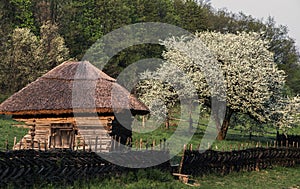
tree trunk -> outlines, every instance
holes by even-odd
[[[170,124],[169,121],[170,120],[169,117],[169,113],[166,114],[165,124],[165,128],[168,129],[169,129]]]
[[[222,124],[220,129],[219,130],[218,134],[216,139],[219,140],[224,140],[226,137],[229,126],[230,120],[233,113],[233,112],[234,111],[229,108],[227,108],[226,111],[226,113]]]

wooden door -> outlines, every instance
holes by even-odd
[[[68,148],[73,149],[74,145],[75,135],[73,124],[69,123],[54,123],[56,124],[51,124],[51,130],[50,137],[49,148]]]

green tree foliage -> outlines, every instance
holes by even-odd
[[[65,47],[63,38],[58,35],[56,26],[49,23],[42,26],[40,31],[41,35],[40,39],[36,36],[27,28],[16,28],[13,33],[9,41],[5,45],[7,48],[4,58],[1,62],[0,66],[1,86],[1,90],[7,93],[12,93],[20,89],[40,76],[48,70],[52,68],[62,62],[68,58],[68,49]]]
[[[44,55],[43,58],[42,63],[44,66],[42,70],[49,70],[53,68],[64,61],[68,59],[69,55],[69,50],[66,48],[64,40],[59,34],[58,31],[58,27],[56,24],[52,24],[49,21],[42,25],[40,33],[40,41],[39,52]]]
[[[148,22],[162,22],[167,23],[174,24],[177,22],[178,18],[175,13],[174,11],[175,11],[172,4],[172,1],[168,0],[153,1],[141,0],[132,0],[134,1],[127,0],[129,1],[125,1],[126,5],[130,8],[131,12],[130,16],[131,22],[131,23]]]
[[[38,38],[39,42],[45,34],[40,33],[43,25],[49,23],[56,27],[56,31],[63,37],[66,45],[69,49],[71,57],[80,60],[88,49],[100,38],[111,31],[128,24],[143,22],[162,22],[172,24],[186,29],[192,32],[199,31],[219,31],[223,33],[235,33],[238,31],[252,31],[260,33],[263,32],[262,39],[271,40],[270,51],[274,52],[275,61],[287,74],[287,88],[291,89],[291,94],[299,93],[300,88],[297,83],[300,79],[299,70],[299,66],[295,63],[299,62],[299,55],[296,50],[294,41],[289,37],[287,28],[283,26],[277,26],[274,20],[270,19],[266,21],[258,20],[242,13],[234,14],[226,10],[217,11],[212,8],[208,1],[200,0],[114,0],[87,0],[83,1],[77,0],[0,0],[0,57],[3,60],[6,53],[11,48],[9,44],[10,37],[16,28],[29,28]],[[128,48],[121,52],[113,58],[105,69],[105,71],[115,78],[125,67],[138,60],[145,58],[161,57],[163,46],[145,44]],[[50,60],[43,60],[52,66],[56,64]],[[56,41],[52,48],[61,42]],[[45,59],[52,59],[46,56]]]
[[[274,57],[275,61],[279,66],[279,68],[285,71],[287,75],[287,85],[292,89],[294,93],[300,93],[299,86],[299,84],[295,83],[295,80],[300,80],[300,75],[298,74],[300,70],[299,63],[298,65],[299,57],[299,53],[298,53],[295,45],[295,41],[288,36],[288,30],[286,26],[281,25],[277,27],[275,22],[273,18],[268,18],[266,24],[263,28],[264,32],[264,36],[263,37],[271,41],[270,47],[269,50],[273,52],[274,52]]]
[[[1,65],[1,80],[3,84],[7,86],[6,91],[13,92],[21,88],[31,81],[39,74],[39,65],[38,64],[40,55],[36,52],[38,52],[39,43],[38,39],[29,29],[25,28],[16,28],[13,33],[11,39],[9,43],[9,48],[4,60]]]
[[[96,40],[102,36],[101,25],[104,19],[110,19],[102,17],[101,19],[97,14],[98,9],[95,5],[94,0],[82,1],[75,0],[70,2],[63,5],[63,7],[57,16],[58,18],[57,23],[59,27],[59,33],[65,38],[66,44],[70,50],[70,56],[79,59],[81,59],[85,52]]]
[[[141,0],[127,1],[122,0],[123,5],[118,7],[123,7],[124,10],[115,7],[115,11],[120,11],[113,15],[105,15],[106,18],[114,17],[115,23],[110,25],[116,27],[114,28],[105,27],[104,33],[110,32],[113,29],[115,29],[131,23],[150,22],[161,22],[173,24],[176,22],[176,17],[174,12],[172,8],[172,4],[170,0],[152,1]],[[146,58],[160,58],[163,50],[161,46],[157,45],[145,44],[129,47],[121,52],[110,60],[109,64],[103,70],[113,77],[117,77],[120,72],[129,65],[139,60]],[[114,11],[109,11],[113,13]],[[105,23],[109,21],[105,21]]]
[[[173,3],[174,9],[177,16],[178,14],[178,26],[179,26],[192,32],[199,31],[201,31],[209,29],[215,29],[217,28],[212,28],[212,23],[210,17],[214,15],[213,14],[212,9],[209,4],[204,3],[203,1],[191,0],[184,0],[186,1],[180,0],[174,0]]]
[[[34,21],[33,10],[34,6],[33,8],[32,1],[30,0],[9,0],[10,4],[14,13],[14,22],[15,26],[20,27],[26,27],[33,31],[37,30],[36,29]]]

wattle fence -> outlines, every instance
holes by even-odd
[[[32,186],[41,183],[52,183],[56,184],[65,183],[71,183],[77,180],[87,180],[91,178],[102,178],[108,175],[114,175],[123,173],[129,171],[135,171],[139,169],[135,168],[127,168],[123,166],[119,166],[108,161],[113,159],[123,165],[127,165],[129,167],[138,166],[137,162],[152,164],[158,166],[151,167],[170,172],[170,165],[169,161],[161,163],[163,159],[169,159],[169,151],[155,151],[151,150],[147,151],[137,151],[117,152],[97,154],[93,152],[77,151],[72,151],[68,150],[62,151],[46,151],[24,150],[17,150],[15,151],[0,152],[0,188],[10,185],[16,186],[17,188],[27,186]],[[149,163],[144,161],[148,157],[157,157],[149,159]]]
[[[120,151],[105,153],[97,153],[86,151],[56,150],[52,151],[18,150],[12,151],[0,152],[0,188],[10,185],[17,187],[32,186],[41,184],[50,183],[58,184],[65,183],[71,184],[75,181],[80,180],[88,180],[92,178],[103,178],[109,176],[119,175],[131,171],[136,171],[139,169],[136,163],[140,161],[140,167],[149,164],[156,165],[148,169],[154,168],[162,170],[168,173],[177,173],[198,176],[214,173],[224,175],[232,172],[249,171],[256,171],[262,169],[271,168],[274,166],[284,166],[291,167],[300,164],[300,148],[296,147],[280,147],[276,146],[263,148],[262,147],[228,151],[221,151],[207,150],[203,152],[196,150],[185,150],[181,158],[181,161],[178,167],[171,166],[169,159],[170,155],[167,150],[144,150]],[[114,164],[111,160],[119,163],[118,165]],[[136,166],[135,168],[127,168]]]
[[[291,135],[279,134],[279,132],[277,132],[276,139],[278,146],[287,147],[295,147],[295,146],[299,147],[300,143],[300,136],[298,135]]]
[[[209,150],[202,152],[195,150],[185,150],[179,171],[182,174],[202,176],[203,175],[213,173],[224,175],[232,172],[249,171],[256,171],[262,169],[270,168],[274,166],[282,166],[291,167],[300,164],[300,148],[252,148],[248,149],[225,152]]]

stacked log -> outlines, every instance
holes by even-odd
[[[100,117],[83,117],[49,118],[26,119],[26,125],[30,127],[28,132],[18,143],[14,145],[13,150],[27,149],[44,150],[57,148],[66,149],[66,148],[73,149],[90,149],[94,151],[97,150],[97,152],[108,152],[111,148],[111,136],[110,138],[111,128],[110,126],[113,116],[102,116]],[[56,133],[55,129],[62,132],[62,131],[66,134],[62,136]],[[18,121],[24,121],[23,119]]]

